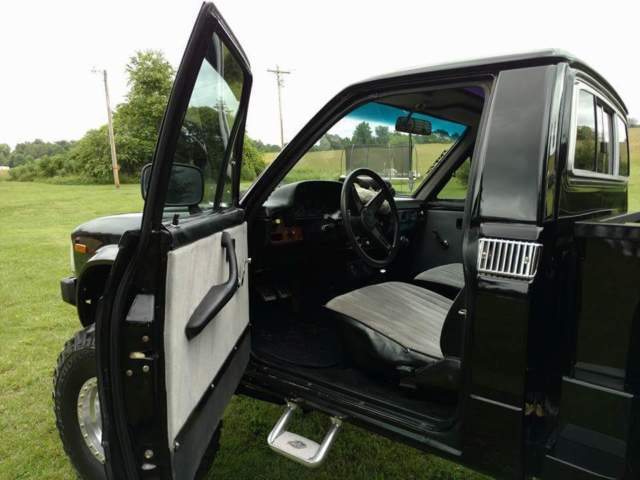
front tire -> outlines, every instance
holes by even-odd
[[[53,379],[53,403],[57,426],[64,449],[81,478],[89,480],[99,480],[106,479],[104,467],[104,453],[101,443],[101,421],[97,388],[95,344],[95,326],[91,325],[77,332],[65,345],[58,359]]]
[[[95,339],[95,325],[93,324],[77,332],[65,345],[58,359],[53,379],[53,403],[57,426],[64,449],[80,477],[87,480],[107,480],[104,468],[104,452],[100,443],[101,437],[101,421],[97,389]],[[213,435],[196,474],[196,480],[206,478],[219,448],[222,420]]]

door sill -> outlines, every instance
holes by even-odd
[[[278,398],[284,402],[291,399],[332,416],[340,416],[351,422],[380,434],[402,440],[417,448],[437,451],[439,455],[455,458],[461,455],[459,447],[461,443],[458,418],[454,416],[439,418],[396,406],[379,398],[369,396],[342,386],[334,385],[297,370],[295,366],[285,366],[253,356],[242,382],[247,394],[258,393],[255,397],[263,400],[267,397]]]

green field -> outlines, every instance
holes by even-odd
[[[3,224],[0,236],[0,430],[0,479],[53,479],[76,478],[61,448],[54,422],[51,403],[51,375],[59,350],[79,326],[73,308],[60,301],[58,280],[69,274],[69,233],[78,224],[97,216],[140,210],[142,205],[138,185],[126,185],[118,191],[109,186],[75,186],[0,181],[0,198],[3,214]],[[266,445],[266,436],[280,414],[280,408],[239,396],[227,411],[221,450],[214,466],[214,478],[254,479],[276,479],[292,477],[302,479],[334,479],[338,478],[371,479],[395,478],[410,479],[463,479],[480,477],[459,467],[348,425],[340,435],[326,465],[317,471],[310,471],[272,453]],[[640,210],[640,129],[632,129],[633,161],[629,210]],[[325,425],[325,418],[315,414],[306,417],[299,430],[319,440]]]

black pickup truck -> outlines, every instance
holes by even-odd
[[[100,218],[80,226],[71,236],[75,275],[62,281],[62,298],[76,306],[83,329],[64,347],[54,379],[55,412],[62,441],[76,469],[85,479],[197,478],[207,471],[217,450],[222,413],[234,393],[283,405],[283,414],[266,440],[274,451],[311,468],[321,464],[345,421],[499,478],[590,479],[640,479],[640,214],[627,214],[629,155],[626,106],[610,84],[592,68],[565,52],[546,51],[420,68],[376,77],[346,88],[321,109],[242,195],[240,181],[243,138],[252,78],[245,54],[213,4],[203,5],[177,75],[152,161],[142,172],[143,213]],[[286,429],[300,409],[324,412],[327,416],[327,434],[319,444]]]

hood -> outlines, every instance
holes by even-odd
[[[126,214],[107,216],[94,219],[79,225],[72,233],[72,239],[77,236],[90,237],[115,237],[119,238],[126,231],[139,229],[141,225],[142,213]]]

